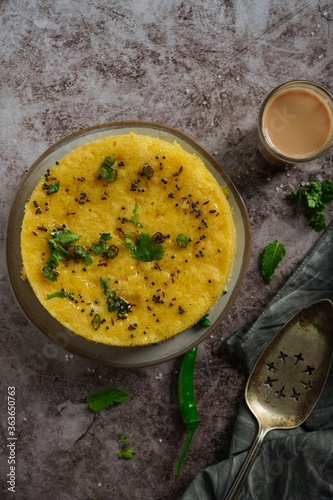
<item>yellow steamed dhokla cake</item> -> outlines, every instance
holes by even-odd
[[[187,152],[179,145],[148,136],[131,133],[124,135],[104,137],[87,143],[60,159],[40,180],[25,207],[21,236],[23,271],[38,299],[54,318],[71,331],[91,341],[116,346],[139,346],[157,343],[173,337],[199,321],[226,290],[232,269],[236,250],[236,234],[231,210],[226,195],[200,158]]]

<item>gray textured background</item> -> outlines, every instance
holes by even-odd
[[[1,438],[0,475],[1,498],[10,498],[7,488],[7,386],[15,386],[17,395],[16,499],[21,500],[79,500],[176,499],[199,471],[227,456],[237,405],[243,393],[245,377],[241,366],[224,351],[224,340],[259,315],[318,238],[287,200],[287,195],[303,181],[332,178],[332,154],[305,165],[282,170],[269,166],[258,153],[256,141],[256,118],[261,101],[272,88],[284,81],[297,78],[310,78],[332,90],[332,3],[328,1],[218,0],[205,1],[83,0],[1,0],[0,61],[0,116],[1,270],[0,327],[1,339],[0,434]],[[174,471],[185,432],[177,409],[176,384],[180,359],[145,369],[119,370],[98,366],[71,356],[52,346],[28,323],[14,301],[6,275],[3,252],[6,221],[12,200],[23,174],[40,154],[60,138],[82,128],[107,122],[133,119],[164,123],[188,133],[210,152],[225,169],[239,190],[247,206],[253,233],[252,251],[248,271],[239,295],[230,313],[213,335],[200,346],[196,371],[196,390],[201,423],[188,455],[181,478],[175,479]],[[128,392],[132,400],[94,416],[85,405],[86,395],[108,385],[114,385]],[[287,246],[287,256],[269,286],[259,276],[258,259],[264,246],[277,238]],[[117,458],[121,432],[129,436],[136,454],[134,460],[122,461]]]

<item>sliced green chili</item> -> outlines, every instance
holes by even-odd
[[[101,322],[101,320],[100,315],[96,313],[93,317],[92,321],[91,322],[92,325],[95,330],[98,330],[100,326]]]
[[[179,477],[183,463],[194,434],[199,424],[199,419],[196,405],[194,385],[194,371],[197,353],[197,347],[194,347],[185,354],[182,363],[178,380],[178,400],[179,408],[184,424],[186,425],[187,431],[186,439],[180,455],[176,470],[176,476]]]

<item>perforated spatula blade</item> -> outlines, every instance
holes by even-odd
[[[228,500],[237,498],[266,434],[273,429],[286,429],[294,428],[300,425],[306,420],[318,401],[325,385],[329,372],[332,360],[333,348],[333,303],[326,298],[311,305],[297,314],[282,327],[265,348],[255,365],[249,377],[245,391],[245,398],[248,406],[258,421],[258,430],[257,435],[246,459],[233,485],[226,498]]]

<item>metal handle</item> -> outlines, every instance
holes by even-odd
[[[258,432],[246,459],[243,464],[229,492],[225,498],[225,500],[236,500],[240,493],[242,487],[246,479],[254,461],[258,453],[264,438],[267,433],[270,429],[259,426]]]

